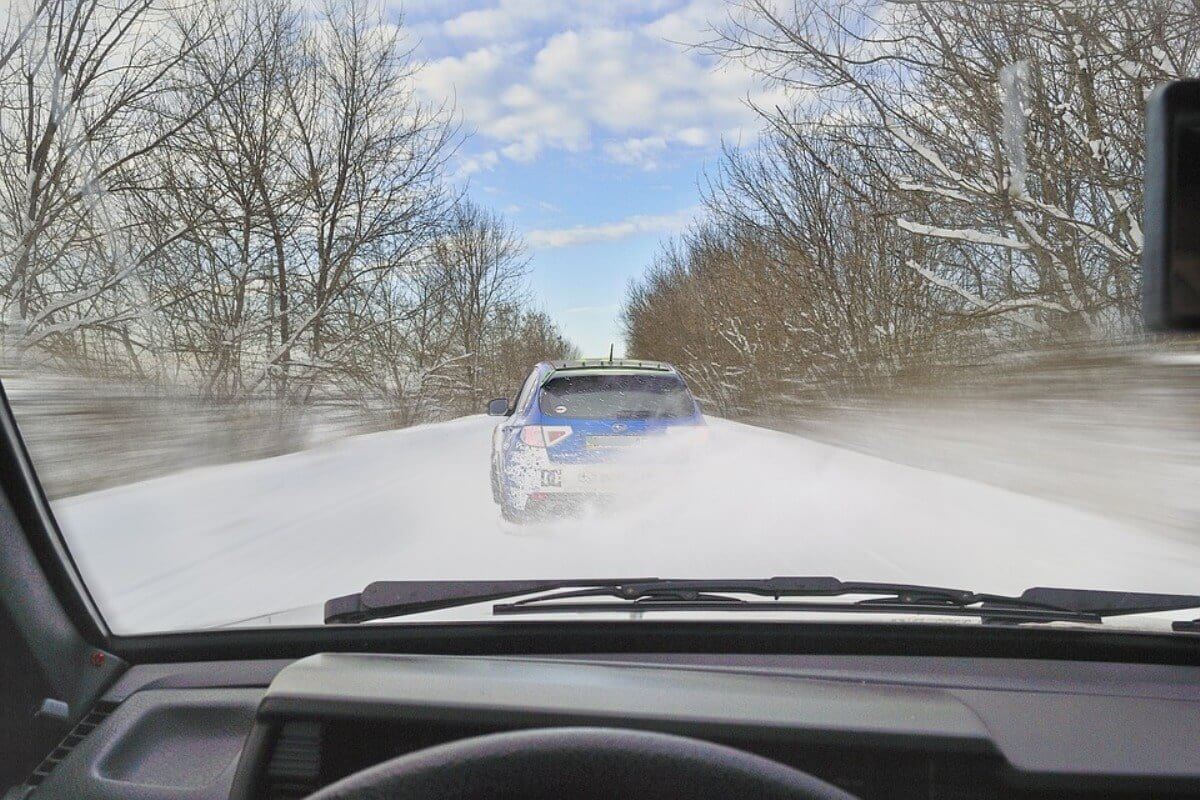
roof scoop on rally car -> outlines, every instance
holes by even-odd
[[[853,612],[927,614],[976,617],[988,621],[1015,623],[1060,621],[1098,623],[1105,617],[1195,608],[1200,608],[1200,596],[1137,593],[1040,587],[1030,588],[1017,597],[914,584],[842,581],[828,576],[797,577],[753,579],[667,579],[655,578],[470,581],[383,581],[371,583],[362,592],[330,599],[325,605],[325,623],[357,623],[517,597],[524,599],[494,606],[496,615],[646,611]],[[846,597],[863,596],[861,600],[842,602],[782,602],[782,598]],[[744,599],[738,595],[772,598],[766,601]]]

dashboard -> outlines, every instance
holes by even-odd
[[[229,800],[303,798],[351,773],[422,748],[488,733],[544,727],[603,726],[676,733],[728,745],[797,767],[863,798],[1200,797],[1200,668],[1188,666],[892,656],[614,655],[547,657],[498,657],[332,653],[297,659],[134,666],[121,677],[38,769],[16,797],[43,800]]]

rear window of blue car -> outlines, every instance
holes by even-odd
[[[559,417],[612,419],[674,419],[690,417],[695,413],[694,401],[684,382],[676,375],[636,374],[591,374],[556,377],[549,380],[542,388],[539,404],[543,414]]]

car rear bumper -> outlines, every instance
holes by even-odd
[[[550,518],[567,516],[601,510],[611,504],[615,498],[612,494],[596,493],[562,492],[539,492],[531,492],[526,498],[524,513],[531,518]]]
[[[577,464],[553,463],[538,470],[538,490],[550,493],[573,494],[614,494],[638,490],[652,484],[657,480],[667,480],[679,470],[675,465],[669,465]]]
[[[617,496],[628,496],[648,493],[663,482],[674,479],[681,469],[679,464],[568,463],[551,461],[542,453],[522,453],[520,459],[508,464],[504,472],[504,481],[509,504],[517,508],[523,508],[531,501],[541,503],[583,504],[590,501],[601,501]]]

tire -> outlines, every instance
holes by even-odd
[[[501,488],[494,461],[493,462],[490,469],[490,479],[493,503],[497,504],[502,504]]]
[[[505,521],[514,524],[522,525],[529,521],[529,515],[524,509],[518,509],[511,505],[503,498],[500,500],[501,516]]]
[[[498,480],[499,497],[498,502],[500,506],[501,514],[502,518],[507,522],[515,524],[524,524],[530,521],[531,515],[528,509],[519,508],[510,502],[510,493],[504,485]]]

